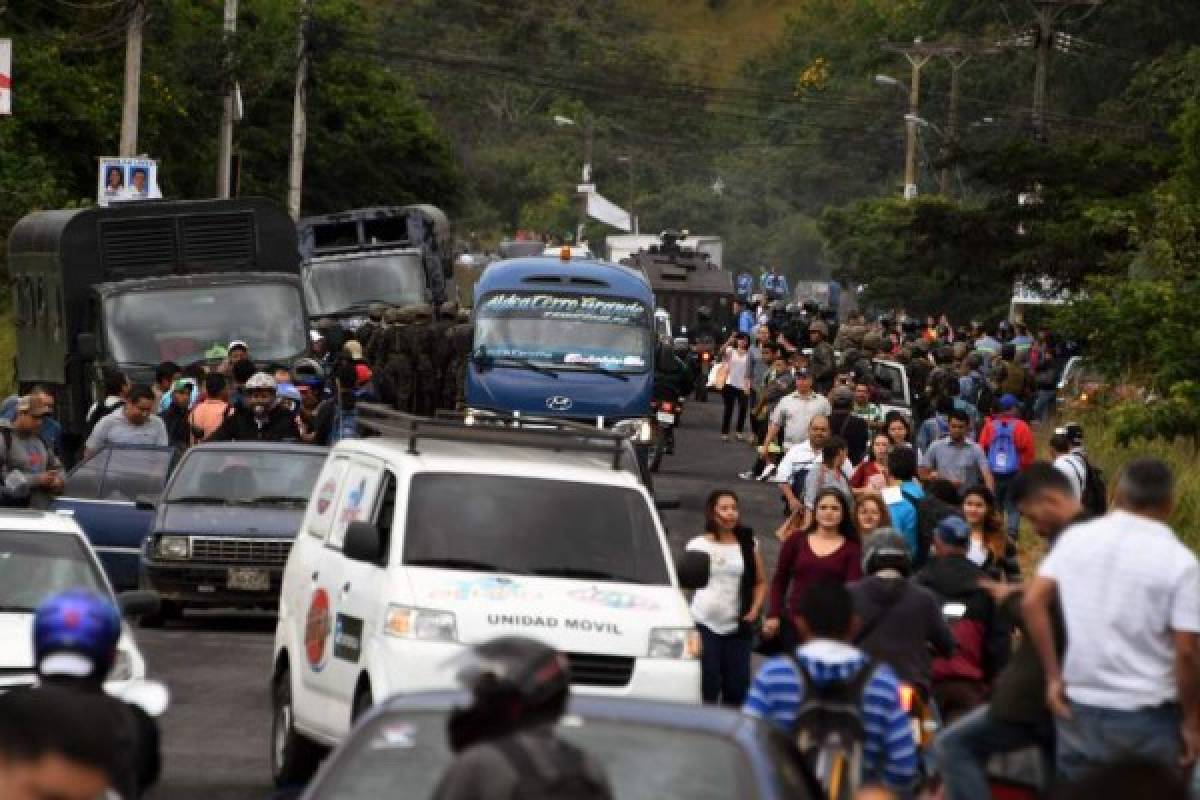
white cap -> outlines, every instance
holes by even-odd
[[[229,344],[227,348],[227,352],[231,351],[236,348],[241,348],[249,351],[249,348],[245,341],[239,340],[232,340]]]
[[[273,376],[262,372],[254,374],[245,384],[245,391],[251,391],[265,389],[272,391],[277,391],[277,383]]]

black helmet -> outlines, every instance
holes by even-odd
[[[515,730],[558,721],[564,711],[569,692],[569,671],[565,658],[552,648],[536,640],[518,636],[505,636],[476,645],[454,660],[457,681],[472,693],[472,706],[453,713],[448,724],[452,748],[460,751],[477,741],[502,737]]]
[[[912,564],[904,538],[894,528],[879,528],[867,539],[863,555],[863,572],[869,576],[886,569],[893,569],[905,576],[911,575]]]

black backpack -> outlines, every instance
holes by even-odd
[[[917,551],[914,556],[913,563],[914,573],[926,563],[932,546],[934,531],[942,520],[950,516],[962,516],[959,508],[949,504],[930,494],[918,498],[902,490],[903,498],[914,507],[917,513]]]
[[[547,770],[533,758],[518,735],[494,741],[495,746],[518,774],[517,783],[511,796],[523,800],[612,800],[611,789],[600,779],[589,772],[584,754],[576,747],[560,740],[554,740],[553,769]]]
[[[1083,465],[1083,472],[1081,476],[1077,464],[1073,464],[1072,468],[1081,479],[1082,485],[1081,506],[1092,515],[1099,516],[1106,513],[1108,503],[1106,482],[1102,471],[1094,466],[1082,453],[1071,454]]]
[[[861,783],[865,731],[863,700],[865,689],[875,674],[878,666],[868,661],[849,680],[817,685],[803,664],[792,654],[792,660],[803,687],[803,696],[792,731],[795,745],[829,800],[848,800],[856,795]]]

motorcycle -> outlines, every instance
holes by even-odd
[[[651,417],[654,435],[648,459],[648,466],[651,472],[658,472],[664,455],[673,455],[675,448],[675,428],[678,424],[682,409],[678,392],[665,389],[659,392],[660,396],[653,398],[651,405],[652,413]]]
[[[713,355],[714,345],[710,342],[698,342],[692,345],[693,372],[696,376],[694,395],[698,402],[706,402],[708,393],[708,377],[713,365]]]

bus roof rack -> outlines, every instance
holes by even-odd
[[[641,477],[632,445],[624,435],[566,420],[518,415],[509,416],[487,412],[454,412],[440,411],[436,417],[424,417],[401,412],[380,404],[359,403],[357,407],[359,430],[367,435],[407,440],[409,454],[418,455],[417,443],[420,439],[463,442],[536,449],[558,452],[575,452],[611,456],[613,470],[621,470],[623,457],[629,459],[631,469]]]

